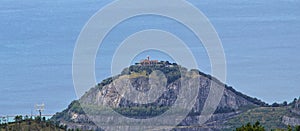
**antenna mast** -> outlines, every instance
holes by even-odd
[[[44,111],[44,109],[45,105],[43,104],[39,104],[41,105],[37,104],[36,103],[35,108],[39,113],[40,119],[42,118],[42,111]]]

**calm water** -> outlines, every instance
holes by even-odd
[[[34,105],[38,103],[45,103],[46,107],[45,114],[51,114],[62,110],[76,97],[72,81],[72,56],[76,40],[83,26],[96,11],[111,1],[105,0],[91,0],[87,1],[77,0],[68,1],[52,0],[37,1],[33,0],[0,0],[0,7],[0,96],[0,114],[28,114],[34,110]],[[190,0],[188,1],[197,6],[210,20],[219,34],[223,44],[227,59],[228,68],[227,83],[243,93],[256,97],[270,103],[274,102],[291,101],[294,97],[299,97],[300,65],[300,1],[294,0],[276,0],[271,2],[260,0],[253,1],[239,0],[228,1],[214,0],[206,1]],[[100,81],[109,75],[108,66],[113,52],[117,46],[117,43],[132,33],[141,30],[151,28],[166,30],[178,35],[189,43],[193,50],[202,54],[197,60],[200,64],[200,69],[205,72],[210,73],[210,66],[203,47],[193,48],[197,41],[189,35],[189,31],[174,21],[156,16],[145,16],[135,18],[121,23],[106,39],[98,55],[96,68],[97,80]],[[158,59],[160,54],[153,53],[153,57]],[[166,55],[159,59],[169,58]],[[139,56],[144,57],[145,53]]]

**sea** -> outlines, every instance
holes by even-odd
[[[54,114],[66,108],[71,101],[80,98],[76,94],[73,84],[72,71],[73,52],[78,38],[81,31],[92,16],[107,5],[115,1],[109,0],[0,0],[0,116],[24,114],[38,114],[35,108],[35,104],[45,104],[44,114]],[[298,83],[300,78],[300,0],[274,0],[270,1],[262,0],[232,0],[228,1],[220,0],[186,0],[201,11],[208,19],[218,34],[225,52],[227,67],[226,83],[243,93],[269,103],[285,101],[289,102],[299,97],[300,87]],[[196,60],[199,64],[199,69],[206,73],[211,74],[211,65],[205,49],[195,37],[190,30],[172,19],[154,15],[144,15],[129,19],[117,25],[107,36],[98,50],[95,67],[96,81],[100,82],[111,75],[110,67],[114,52],[122,41],[133,33],[147,29],[158,29],[170,32],[181,38],[193,52],[200,54],[196,56]],[[177,62],[168,53],[154,50],[148,50],[138,54],[130,63],[134,63],[149,56],[153,59]],[[178,8],[175,12],[180,14],[185,11]],[[124,12],[130,7],[123,7]],[[171,45],[167,48],[177,48]],[[164,4],[159,7],[164,8]],[[117,14],[112,13],[112,17]]]

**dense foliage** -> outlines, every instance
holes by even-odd
[[[251,123],[247,123],[246,125],[242,125],[241,127],[236,128],[236,130],[234,131],[265,131],[265,127],[261,125],[259,121],[255,122],[255,124],[251,125]],[[300,131],[300,126],[290,127],[292,126],[288,126],[284,129],[280,129],[280,128],[275,129],[271,129],[271,131]]]
[[[265,131],[265,129],[261,124],[260,126],[260,122],[257,121],[256,123],[252,125],[249,123],[245,125],[241,126],[243,127],[236,128],[236,131]]]
[[[169,107],[157,107],[153,106],[155,107],[133,107],[129,108],[125,107],[119,108],[115,108],[114,110],[119,113],[127,117],[138,118],[152,117],[160,115],[169,109]]]
[[[258,121],[267,129],[285,128],[286,124],[285,126],[282,122],[282,117],[285,116],[291,116],[295,115],[291,113],[289,107],[260,107],[258,108],[250,109],[227,121],[225,124],[226,125],[230,126],[230,127],[235,129],[235,128],[248,122],[253,123],[254,123],[257,121]]]
[[[216,114],[219,113],[225,113],[234,112],[235,110],[235,109],[228,107],[218,107],[214,113]]]
[[[156,70],[163,72],[163,73],[167,79],[167,82],[168,84],[173,82],[181,77],[181,71],[186,71],[187,69],[180,66],[174,63],[172,64],[168,62],[164,62],[162,61],[157,64],[147,66],[137,65],[133,65],[128,68],[126,68],[122,71],[121,75],[130,75],[136,73],[141,73],[145,72],[147,77],[148,76],[154,71],[158,71]]]
[[[70,120],[71,117],[70,116],[68,113],[68,111],[74,112],[80,114],[85,114],[84,111],[81,106],[78,100],[74,100],[68,107],[68,108],[61,112],[55,114],[51,119],[51,121],[55,121],[61,119],[68,120],[66,121]]]
[[[9,131],[46,131],[64,131],[68,129],[66,128],[68,127],[57,124],[49,120],[46,120],[45,117],[41,118],[40,117],[30,118],[27,116],[23,117],[23,116],[18,115],[14,117],[15,122],[4,123],[0,124],[0,131],[4,130]]]

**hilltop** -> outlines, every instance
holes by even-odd
[[[205,129],[222,130],[227,129],[231,130],[244,124],[243,122],[252,120],[258,120],[253,114],[253,118],[245,119],[245,121],[240,120],[246,116],[251,117],[251,114],[258,112],[263,112],[256,116],[267,115],[268,110],[277,111],[278,116],[274,119],[282,119],[283,115],[292,116],[292,113],[288,113],[291,109],[291,105],[281,106],[275,109],[266,103],[256,98],[253,98],[235,90],[234,88],[226,85],[215,78],[196,69],[189,70],[175,63],[171,63],[163,61],[155,61],[149,62],[141,61],[141,62],[126,68],[118,75],[104,80],[91,89],[78,100],[73,101],[64,111],[60,112],[53,116],[52,121],[58,122],[62,125],[66,125],[70,128],[79,128],[85,130],[101,130],[101,128],[96,126],[92,120],[98,118],[95,116],[89,116],[85,113],[100,114],[108,110],[102,107],[100,112],[98,105],[105,105],[109,106],[119,113],[130,118],[145,119],[160,115],[169,109],[173,105],[177,98],[180,88],[181,88],[180,79],[182,79],[182,74],[187,74],[191,78],[196,75],[201,77],[197,78],[199,81],[199,90],[196,102],[192,109],[186,118],[178,125],[178,129],[186,128]],[[166,76],[166,90],[155,102],[147,104],[140,104],[127,100],[120,95],[116,89],[119,85],[113,82],[116,79],[128,78],[135,89],[141,91],[145,91],[149,90],[149,76],[155,71],[160,71]],[[201,127],[195,126],[199,121],[199,115],[200,115],[206,99],[210,90],[210,85],[213,85],[219,88],[224,88],[224,93],[218,106],[212,117]],[[292,123],[290,119],[286,118],[286,123],[280,120],[275,121],[281,125],[277,126],[270,125],[269,128],[278,127],[283,127],[287,122]],[[275,116],[271,112],[270,115]],[[268,122],[263,122],[264,124]]]
[[[51,121],[45,119],[45,118],[41,120],[39,117],[35,118],[36,119],[25,117],[24,118],[21,116],[16,116],[15,118],[15,122],[4,123],[0,124],[0,131],[64,131],[68,128],[65,126],[59,125],[59,123],[54,123]]]

